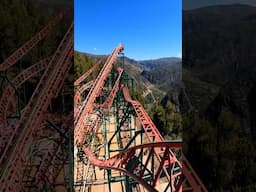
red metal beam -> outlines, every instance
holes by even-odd
[[[123,84],[122,86],[124,97],[127,102],[131,103],[135,111],[150,142],[159,142],[161,147],[154,143],[143,144],[143,145],[130,148],[104,161],[98,159],[88,146],[86,145],[84,128],[89,130],[89,132],[95,131],[85,127],[84,119],[93,111],[95,101],[104,85],[104,82],[113,65],[111,57],[112,58],[116,52],[120,52],[115,49],[107,60],[96,80],[92,88],[82,106],[82,110],[77,117],[75,124],[75,143],[82,148],[88,159],[92,165],[108,169],[113,169],[118,170],[133,178],[136,181],[145,187],[148,191],[156,191],[155,186],[162,172],[168,180],[170,189],[171,191],[182,192],[182,173],[186,176],[192,187],[196,191],[207,191],[199,180],[195,179],[195,172],[190,173],[192,175],[186,175],[184,169],[188,169],[187,164],[182,168],[181,163],[177,159],[171,149],[171,146],[167,147],[163,150],[165,146],[164,139],[140,103],[132,99],[127,88]],[[134,157],[135,153],[138,148],[143,149],[145,146],[150,152],[144,163],[147,166],[153,155],[158,161],[158,166],[154,175],[152,184],[147,183],[143,178],[143,174],[145,173],[145,167],[137,167],[133,165],[132,170],[127,170],[126,167],[129,161]],[[114,87],[111,92],[111,101],[116,93],[118,87],[119,79],[116,82]],[[181,148],[181,142],[175,146]],[[178,173],[174,173],[174,168],[178,169]],[[133,171],[139,171],[139,175]],[[173,184],[175,180],[177,183]],[[139,155],[142,155],[141,151]]]
[[[86,79],[90,74],[96,70],[100,63],[101,64],[103,61],[103,59],[102,59],[99,61],[94,65],[80,77],[74,82],[74,86],[76,86],[80,85],[80,83]]]
[[[92,86],[94,82],[94,80],[92,80],[82,86],[80,87],[78,91],[76,91],[74,98],[74,107],[76,107],[78,103],[79,103],[81,99],[80,97],[83,92],[91,87],[92,87]]]
[[[128,90],[124,84],[122,84],[121,87],[122,88],[124,97],[127,102],[131,103],[141,123],[147,137],[150,142],[163,142],[164,140],[160,133],[154,124],[151,119],[146,112],[143,107],[138,101],[132,100]],[[168,166],[175,166],[181,170],[181,164],[177,159],[173,152],[171,150],[168,154],[170,157],[171,161],[171,165]],[[168,180],[173,182],[175,179],[180,180],[181,180],[181,176],[180,174],[174,175],[171,173],[167,174],[166,175]],[[181,191],[181,185],[175,186],[172,182],[172,191]],[[168,161],[163,164],[168,165]],[[163,170],[167,173],[167,169],[166,171],[164,167]],[[157,154],[160,155],[160,151],[157,152]],[[161,157],[157,156],[158,159]]]
[[[117,79],[114,85],[112,90],[111,91],[109,95],[102,105],[99,106],[103,108],[108,108],[112,106],[114,99],[115,96],[118,90],[119,86],[120,79],[122,75],[123,71],[124,70],[120,67],[118,67],[117,70],[119,74]]]
[[[207,192],[207,190],[206,188],[194,170],[184,155],[183,154],[182,159],[183,173],[186,178],[192,187],[193,190],[191,191],[200,192]]]
[[[0,129],[5,129],[7,125],[6,123],[7,112],[8,106],[15,93],[14,87],[16,89],[17,89],[25,82],[29,79],[33,77],[46,68],[49,63],[51,59],[51,57],[48,57],[29,67],[16,76],[11,82],[12,85],[9,84],[7,87],[5,87],[0,100],[0,123],[4,126]]]
[[[50,31],[59,21],[59,20],[63,18],[64,14],[62,13],[61,13],[58,15],[52,20],[39,32],[28,41],[24,44],[12,54],[1,64],[0,65],[0,71],[2,71],[6,70],[16,63],[18,61],[25,55],[33,48],[43,39],[45,38]]]
[[[64,77],[68,72],[72,65],[73,47],[73,24],[72,24],[65,35],[58,48],[51,60],[37,86],[24,112],[21,117],[20,123],[15,125],[15,129],[13,135],[10,139],[0,160],[1,173],[0,178],[0,191],[8,190],[12,191],[21,190],[16,184],[16,180],[21,181],[21,174],[24,169],[24,163],[26,160],[26,141],[31,139],[34,129],[41,124],[43,120],[43,116],[47,109],[50,103],[52,98],[56,96],[60,89],[64,81]],[[14,178],[15,173],[18,177]]]
[[[143,108],[137,101],[132,100],[130,96],[127,88],[123,85],[122,84],[123,93],[126,101],[132,104],[141,122],[146,134],[147,134],[149,140],[152,141],[152,140],[157,141],[164,141],[163,137],[161,135],[158,130],[154,125],[152,121]],[[182,160],[183,162],[183,166],[182,170],[184,175],[194,190],[200,192],[207,192],[207,190],[189,163],[186,159],[184,155],[183,156]],[[176,161],[177,161],[175,156],[171,155],[175,162]],[[181,166],[180,164],[179,162],[179,166]]]
[[[141,175],[137,174],[140,173],[144,170],[144,166],[139,166],[139,164],[134,165],[133,170],[137,169],[136,170],[136,172],[132,172],[128,170],[127,166],[128,162],[129,162],[134,158],[135,154],[139,154],[141,150],[146,151],[151,151],[148,155],[151,157],[144,158],[147,160],[143,162],[145,162],[157,155],[155,151],[165,151],[169,156],[172,146],[176,146],[180,144],[178,143],[177,143],[169,141],[169,142],[165,141],[167,142],[148,143],[140,145],[135,146],[123,151],[107,160],[99,160],[95,155],[90,149],[90,148],[84,145],[82,148],[88,159],[92,165],[100,167],[107,169],[110,169],[117,170],[124,173],[132,178],[139,183],[149,191],[152,192],[157,192],[156,186],[154,186],[151,181],[151,183],[146,182]],[[165,159],[161,156],[158,160],[160,165],[164,163]],[[171,187],[172,183],[167,184]],[[145,163],[142,164],[145,165]],[[158,177],[157,180],[159,179]],[[176,191],[178,190],[173,190]]]
[[[118,54],[124,49],[123,45],[120,44],[117,48],[114,49],[112,53],[108,58],[100,72],[96,79],[94,84],[87,96],[81,108],[82,108],[81,112],[78,113],[77,117],[74,122],[75,126],[74,137],[75,141],[74,142],[79,145],[83,144],[85,140],[85,135],[84,137],[83,131],[85,124],[84,119],[92,112],[96,98],[98,97],[104,85],[106,79],[113,66],[117,59]]]

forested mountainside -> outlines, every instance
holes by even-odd
[[[183,12],[183,71],[182,78],[185,86],[184,93],[181,97],[183,105],[186,109],[183,115],[184,143],[184,151],[189,160],[202,179],[209,191],[255,191],[256,181],[256,124],[255,119],[256,115],[255,106],[256,91],[256,56],[255,52],[256,48],[256,6],[238,5],[211,6]]]

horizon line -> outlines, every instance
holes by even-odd
[[[153,60],[165,58],[175,58],[182,59],[182,56],[175,55],[173,56],[170,55],[166,56],[153,57],[149,58],[148,57],[146,58],[137,58],[127,55],[124,52],[124,56],[130,59],[132,59],[138,61],[149,60]],[[103,56],[110,55],[111,53],[110,51],[108,54],[104,54],[100,53],[100,54],[91,53],[75,49],[74,50],[74,51],[86,54],[98,56]]]

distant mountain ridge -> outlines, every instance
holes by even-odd
[[[144,92],[144,96],[147,97],[148,95],[154,97],[154,99],[161,99],[171,90],[176,92],[178,87],[181,80],[181,58],[171,57],[162,58],[139,61],[129,58],[125,56],[124,59],[124,67],[123,65],[125,71],[130,77],[134,79],[136,84],[138,88]],[[107,55],[96,55],[88,53],[83,53],[79,51],[75,51],[76,54],[80,55],[80,57],[86,56],[92,59],[99,59]],[[120,56],[119,60],[121,63],[122,59]]]
[[[147,60],[140,60],[136,62],[140,63],[138,64],[145,67],[149,69],[154,69],[158,67],[163,66],[174,65],[180,62],[181,62],[181,58],[175,57],[166,57],[164,58],[155,59],[151,60],[153,59]]]

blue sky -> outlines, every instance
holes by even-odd
[[[124,52],[126,56],[137,60],[152,59],[163,57],[181,56],[182,48],[181,38],[182,0],[75,0],[75,50],[95,54],[109,54],[120,42],[124,44],[125,48]]]

